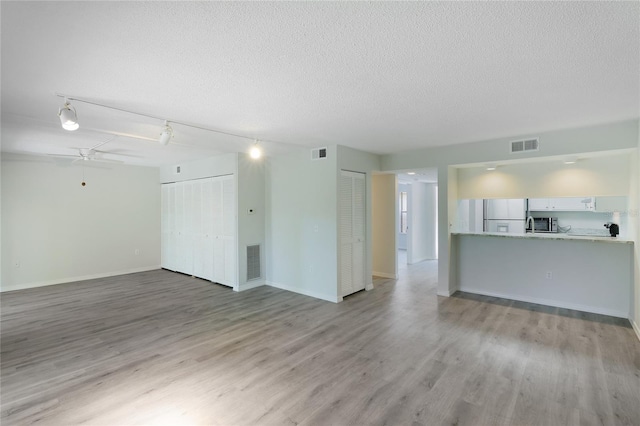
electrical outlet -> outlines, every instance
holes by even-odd
[[[553,279],[552,278],[552,273],[551,271],[547,271],[545,275],[545,278],[549,280]]]
[[[134,255],[139,255],[140,254],[140,250],[139,249],[135,249],[134,253],[136,254]]]

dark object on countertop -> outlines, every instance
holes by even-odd
[[[616,237],[619,233],[619,225],[609,222],[605,224],[604,223],[604,227],[609,229],[610,235],[612,237]]]

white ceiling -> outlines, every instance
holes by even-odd
[[[227,152],[247,150],[253,137],[263,140],[268,156],[299,146],[304,148],[340,144],[379,154],[628,119],[639,117],[640,34],[640,2],[116,2],[1,2],[2,114],[2,151],[73,154],[73,147],[90,147],[115,134],[121,135],[101,148],[129,155],[107,156],[134,164],[159,165]],[[63,101],[55,92],[108,105],[249,137],[245,139],[174,125],[175,140],[165,148],[156,143],[163,122],[75,102],[81,128],[75,132],[62,131],[56,114]]]

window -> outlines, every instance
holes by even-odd
[[[408,228],[407,223],[407,192],[400,192],[399,195],[400,218],[400,233],[406,233]]]

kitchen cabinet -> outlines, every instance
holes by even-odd
[[[596,212],[608,212],[608,213],[617,211],[620,212],[627,210],[627,197],[623,196],[606,196],[604,197],[596,197]]]
[[[560,197],[558,198],[530,198],[528,201],[529,211],[533,212],[538,211],[594,211],[596,204],[594,197]]]

